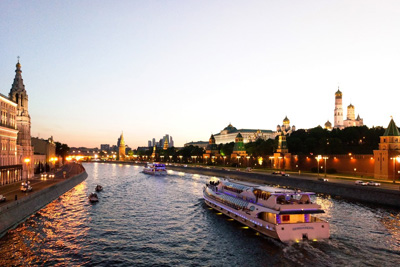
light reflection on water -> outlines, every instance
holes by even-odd
[[[377,265],[394,266],[400,261],[400,214],[398,210],[369,206],[321,195],[315,196],[315,201],[327,211],[318,217],[329,221],[332,239],[326,241],[301,243],[288,246],[257,233],[207,207],[202,201],[202,190],[204,183],[211,177],[171,172],[166,176],[153,177],[141,173],[142,167],[124,165],[95,163],[84,165],[89,175],[87,180],[47,206],[0,240],[0,265],[56,265],[145,266],[149,265],[184,266],[194,265],[211,266],[294,266],[301,265],[342,266]],[[88,203],[87,196],[94,188],[96,184],[103,184],[104,190],[99,194],[100,202],[94,205]]]

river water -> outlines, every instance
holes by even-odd
[[[244,227],[237,222],[208,208],[202,200],[202,188],[209,177],[196,174],[188,174],[170,171],[166,177],[155,177],[141,173],[142,167],[127,165],[94,163],[84,165],[89,175],[88,179],[50,204],[3,237],[0,241],[0,266],[30,265],[73,266],[262,266],[400,266],[400,210],[362,204],[339,199],[334,199],[326,195],[318,195],[315,200],[327,212],[318,217],[330,221],[331,239],[323,241],[286,245]],[[93,191],[96,184],[103,185],[104,190],[98,194],[100,199],[98,204],[89,204],[87,198],[88,194]]]

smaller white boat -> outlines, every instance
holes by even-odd
[[[154,175],[165,175],[167,174],[167,170],[166,169],[165,164],[159,163],[147,163],[147,164],[143,170],[143,173]]]
[[[97,194],[93,192],[93,193],[90,194],[88,198],[90,202],[94,203],[92,202],[98,202],[99,200]]]

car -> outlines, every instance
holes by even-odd
[[[356,181],[355,182],[356,185],[366,186],[367,184],[367,183],[361,180],[358,180]]]
[[[289,174],[283,172],[282,171],[281,176],[287,176],[288,178]]]
[[[371,186],[379,186],[382,184],[374,181],[370,181],[366,183],[368,184],[366,185]]]
[[[29,185],[27,186],[21,186],[21,191],[24,192],[28,192],[32,191],[32,187]]]
[[[53,174],[49,174],[49,178],[54,178],[56,176]]]
[[[328,179],[326,178],[321,177],[317,179],[324,182],[328,182]]]
[[[0,202],[5,202],[6,201],[6,197],[2,195],[0,195]]]
[[[247,172],[251,172],[252,170],[252,168],[251,167],[247,167],[246,170]]]
[[[282,172],[280,171],[275,171],[271,174],[282,174]]]

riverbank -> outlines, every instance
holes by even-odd
[[[85,170],[80,165],[75,168],[69,167],[70,172],[66,173],[66,179],[60,178],[57,180],[53,180],[49,187],[44,187],[40,189],[34,187],[34,191],[26,195],[22,198],[18,198],[17,200],[13,200],[1,206],[0,207],[0,237],[7,233],[7,231],[15,227],[27,218],[54,200],[85,180],[88,176]],[[81,168],[78,174],[77,169]]]
[[[167,169],[181,172],[221,177],[272,185],[286,186],[304,191],[310,191],[324,194],[328,194],[334,197],[340,197],[352,200],[363,202],[400,208],[400,195],[399,184],[394,185],[387,183],[388,188],[363,186],[355,185],[354,180],[359,178],[350,179],[350,182],[342,179],[329,179],[329,182],[320,181],[314,176],[301,175],[279,176],[269,173],[253,171],[252,172],[238,171],[231,169],[228,171],[221,168],[203,167],[197,167],[189,165],[180,166],[168,165]],[[103,163],[119,164],[144,165],[144,163],[124,162],[105,162]]]

